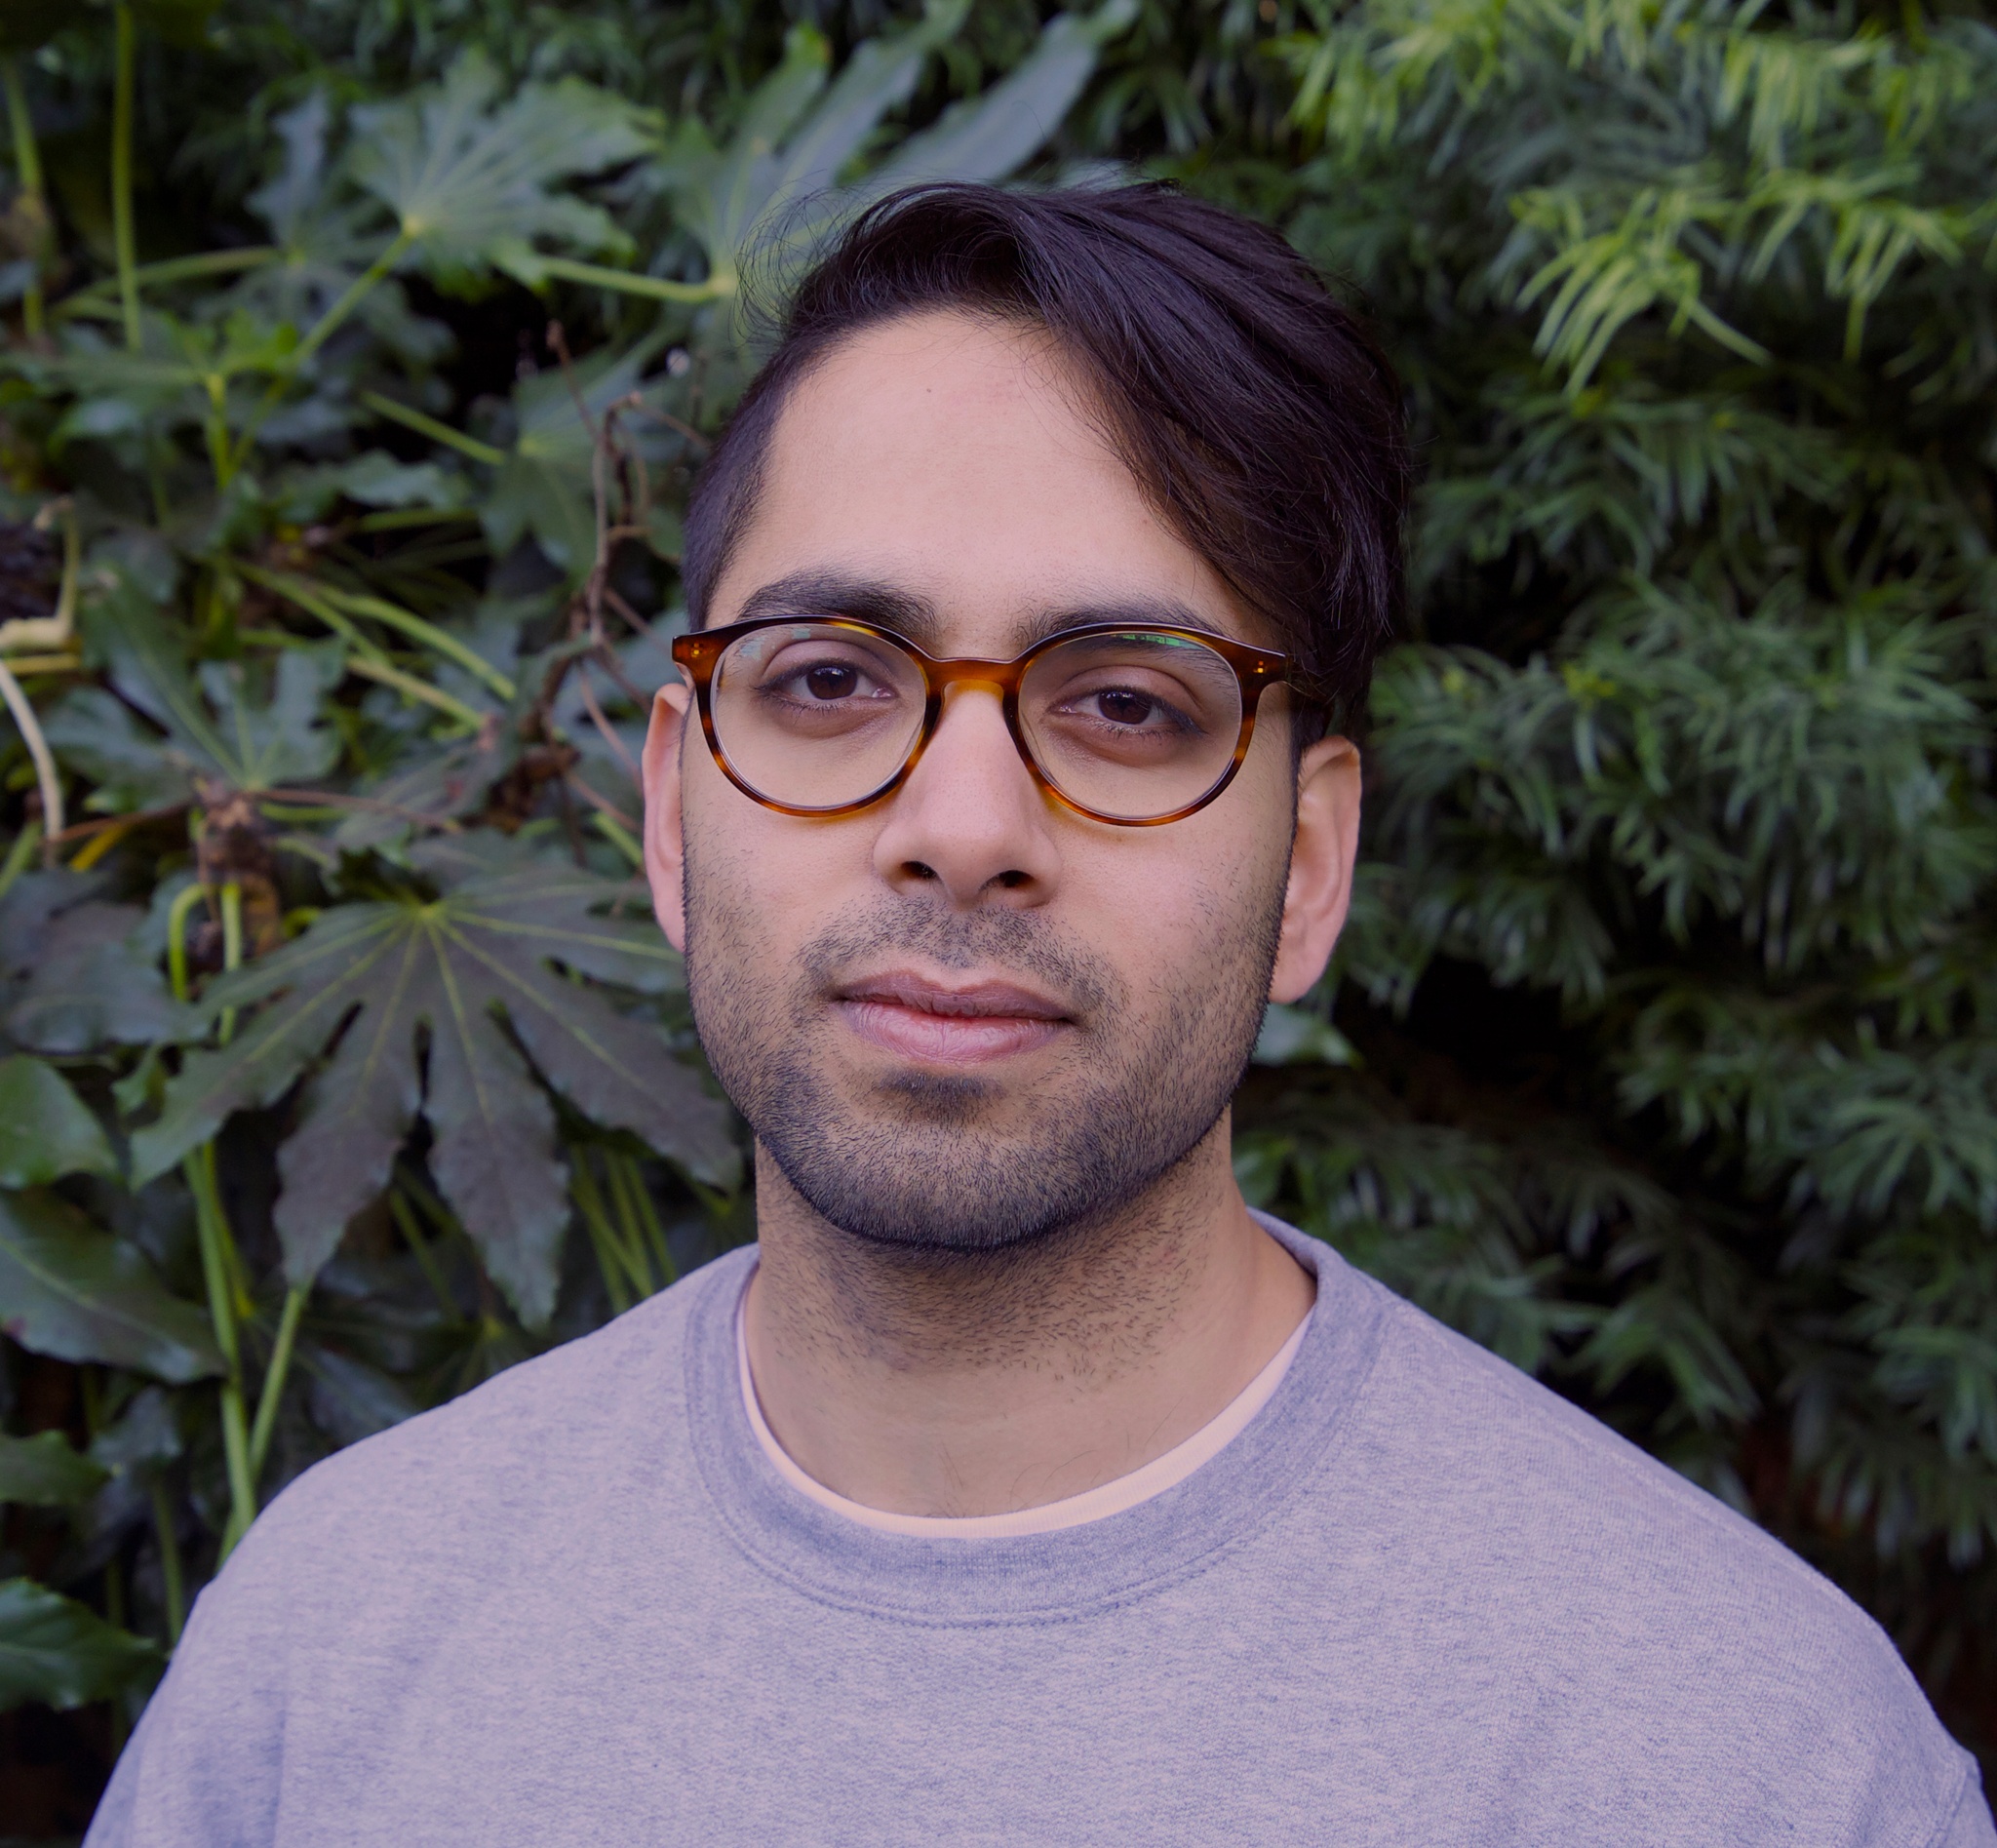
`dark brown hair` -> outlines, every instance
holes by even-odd
[[[893,193],[863,212],[803,282],[782,320],[778,341],[707,462],[687,514],[683,574],[692,623],[704,624],[711,593],[754,511],[767,444],[791,389],[839,343],[871,325],[928,310],[960,309],[1041,326],[1092,389],[1108,435],[1160,516],[1268,622],[1328,712],[1347,716],[1362,704],[1374,657],[1397,619],[1402,573],[1400,533],[1409,477],[1399,392],[1390,366],[1364,330],[1276,233],[1162,184],[1022,193],[979,185],[931,184]]]

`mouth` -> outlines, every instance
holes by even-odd
[[[845,984],[836,991],[833,1004],[855,1034],[881,1049],[905,1059],[959,1067],[987,1064],[1043,1047],[1075,1025],[1072,1015],[1058,1003],[1027,988],[998,980],[952,987],[908,970],[896,970]]]

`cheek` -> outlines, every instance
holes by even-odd
[[[1221,819],[1208,827],[1203,813],[1160,831],[1133,831],[1125,852],[1101,852],[1089,874],[1075,876],[1084,857],[1070,854],[1062,920],[1119,968],[1132,993],[1166,999],[1267,979],[1258,969],[1273,949],[1273,932],[1280,914],[1287,858],[1270,833],[1242,818]]]
[[[708,766],[710,774],[689,782],[685,817],[689,955],[695,964],[739,966],[748,963],[771,970],[783,964],[868,874],[868,843],[863,831],[844,824],[801,821],[775,813],[745,798]]]

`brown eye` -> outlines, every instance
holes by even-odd
[[[1123,689],[1109,689],[1097,695],[1098,709],[1102,717],[1115,724],[1131,727],[1142,727],[1156,708],[1156,702],[1148,695]]]
[[[857,688],[858,676],[854,667],[842,664],[821,664],[808,670],[804,677],[805,688],[813,698],[824,700],[838,700],[851,696]]]

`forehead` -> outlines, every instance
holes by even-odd
[[[753,517],[715,590],[709,621],[725,624],[768,587],[809,575],[881,584],[934,611],[939,639],[957,652],[1011,646],[1072,613],[1146,602],[1176,606],[1200,626],[1245,636],[1248,626],[1222,578],[1162,522],[1089,413],[1087,393],[1044,334],[951,312],[909,317],[867,330],[840,345],[797,385],[773,431]]]

